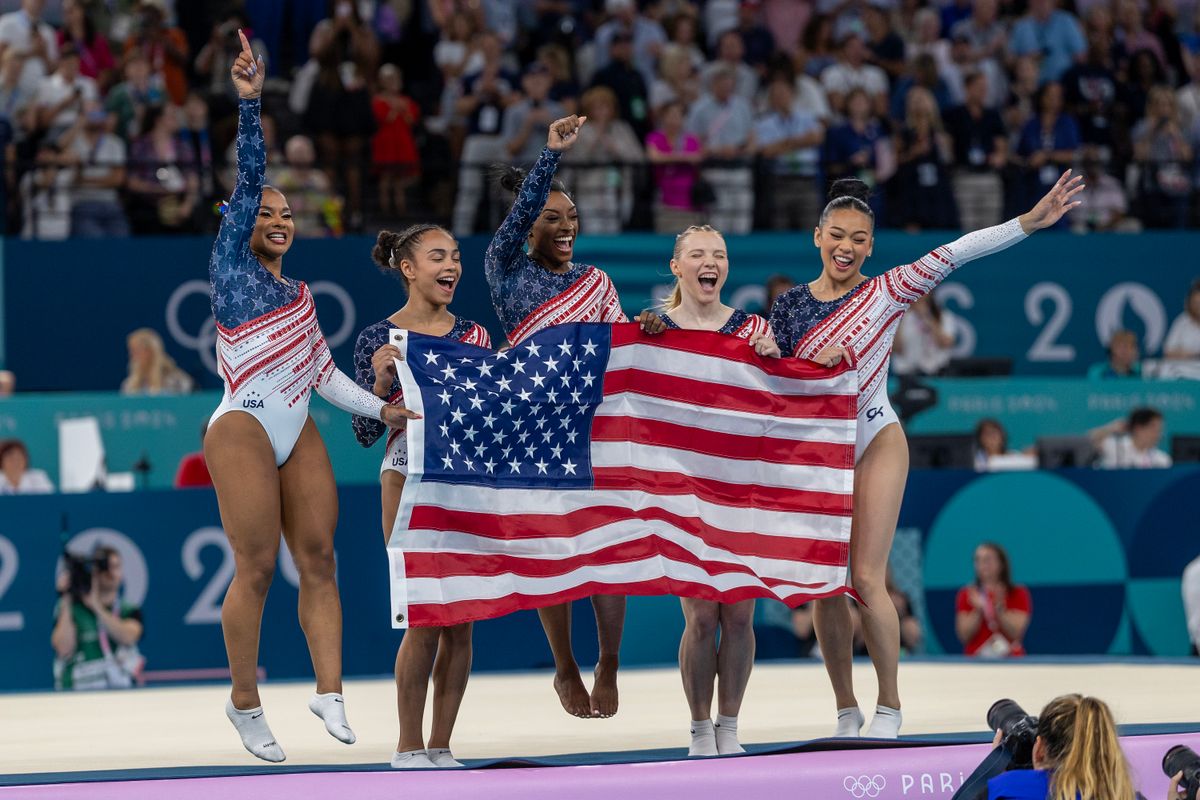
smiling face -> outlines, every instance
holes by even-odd
[[[250,244],[252,252],[269,261],[279,260],[288,250],[294,237],[294,223],[291,210],[283,194],[272,188],[266,188],[262,193],[258,215]]]
[[[431,305],[443,307],[448,305],[453,299],[455,289],[461,277],[461,257],[458,244],[451,235],[441,229],[432,229],[423,234],[413,249],[413,258],[401,260],[398,267],[406,279],[410,295],[422,297]]]
[[[552,191],[543,210],[534,223],[529,236],[530,254],[538,263],[551,269],[564,267],[571,262],[573,255],[573,248],[579,227],[578,213],[574,202],[564,192]]]
[[[670,263],[671,272],[676,276],[682,294],[701,305],[719,303],[721,290],[727,279],[729,266],[726,244],[722,236],[714,231],[697,231],[688,234],[681,242],[677,254]]]
[[[979,583],[990,584],[999,581],[1001,576],[1001,561],[995,549],[989,546],[982,545],[976,548],[974,555],[974,564],[976,579]]]
[[[873,250],[873,230],[872,221],[866,214],[851,208],[839,208],[829,213],[823,225],[816,227],[813,241],[820,251],[825,275],[838,284],[856,278],[860,273],[863,264]]]

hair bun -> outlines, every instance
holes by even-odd
[[[401,237],[398,233],[388,230],[384,230],[379,233],[376,243],[371,252],[372,259],[380,269],[387,270],[395,268],[391,262],[394,250]]]
[[[526,177],[526,171],[514,166],[497,164],[492,166],[489,171],[492,179],[499,187],[507,192],[515,194],[519,191]]]
[[[828,193],[828,200],[833,201],[843,197],[847,197],[867,203],[871,195],[871,189],[865,182],[856,178],[844,178],[833,181]]]

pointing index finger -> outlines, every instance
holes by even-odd
[[[248,40],[243,31],[239,27],[238,32],[242,47],[242,54],[248,56],[253,62],[253,54]]]

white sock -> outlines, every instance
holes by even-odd
[[[902,721],[902,715],[900,710],[880,705],[877,705],[876,711],[867,733],[868,738],[893,739],[898,737]]]
[[[338,693],[327,693],[325,694],[314,694],[310,700],[308,706],[310,710],[324,721],[326,729],[333,737],[346,744],[355,744],[356,736],[348,724],[345,714],[344,697]]]
[[[232,699],[227,699],[225,712],[237,731],[246,750],[255,756],[266,761],[276,763],[283,762],[286,757],[282,749],[278,744],[267,723],[261,706],[246,710],[237,709],[233,704]]]
[[[690,721],[691,740],[688,753],[689,757],[698,756],[714,756],[719,754],[714,726],[711,720],[706,719],[697,721]]]
[[[716,722],[714,726],[717,748],[720,755],[736,754],[745,752],[738,741],[736,716],[727,716],[718,714]]]
[[[441,768],[460,768],[464,766],[461,762],[457,761],[453,756],[449,748],[430,748],[426,750],[428,758],[433,762],[434,766]]]
[[[839,709],[837,713],[838,720],[834,738],[858,738],[864,721],[864,717],[858,706],[846,708]]]
[[[434,768],[435,764],[432,762],[424,749],[403,752],[395,752],[390,763],[391,768],[396,769],[407,769]]]

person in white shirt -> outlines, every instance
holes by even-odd
[[[886,117],[888,112],[888,81],[886,73],[879,67],[866,63],[868,52],[865,42],[860,34],[853,32],[842,37],[840,59],[821,73],[821,82],[827,92],[830,105],[835,114],[844,114],[846,97],[852,89],[860,88],[867,92],[872,101],[873,110],[880,116]]]
[[[1158,410],[1147,407],[1135,408],[1126,419],[1120,419],[1092,431],[1089,435],[1100,450],[1100,467],[1107,469],[1125,469],[1166,468],[1172,466],[1172,458],[1158,447],[1163,437],[1163,416]]]
[[[29,453],[24,443],[16,439],[0,443],[0,495],[31,494],[54,493],[54,487],[44,470],[29,468]]]
[[[1186,298],[1184,311],[1172,323],[1163,346],[1164,357],[1168,359],[1200,359],[1200,279],[1196,279],[1192,284]]]
[[[63,48],[57,70],[39,83],[36,102],[39,127],[48,131],[50,137],[55,138],[76,123],[85,107],[100,100],[96,81],[79,73],[80,57],[74,45],[68,44]]]
[[[744,62],[745,46],[740,33],[736,30],[729,30],[719,36],[717,48],[717,58],[706,66],[701,72],[701,84],[708,87],[717,72],[732,71],[735,75],[735,93],[753,104],[759,85],[759,78],[754,69]]]
[[[893,348],[892,373],[899,375],[909,375],[913,374],[936,375],[942,371],[951,359],[957,331],[957,320],[951,312],[943,310],[932,293],[923,296],[910,306],[910,312],[902,317]]]
[[[1181,582],[1183,600],[1189,635],[1192,645],[1193,655],[1200,651],[1200,557],[1196,557],[1184,570]]]
[[[34,91],[40,81],[54,69],[58,59],[57,39],[53,27],[41,19],[46,0],[22,0],[20,9],[0,16],[0,56],[11,49],[25,57],[20,86],[27,91]]]

